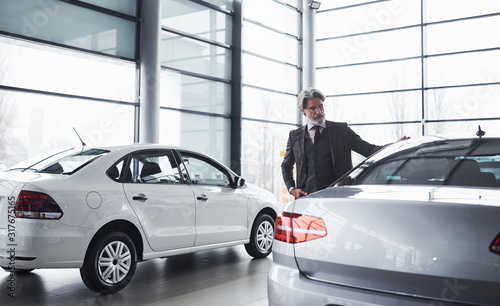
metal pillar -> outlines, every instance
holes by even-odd
[[[316,68],[316,10],[309,7],[310,0],[303,0],[302,3],[303,10],[302,35],[303,50],[302,57],[303,68],[302,79],[302,84],[303,88],[314,87],[316,86],[315,74]]]
[[[139,139],[140,143],[159,143],[159,124],[160,102],[160,78],[161,64],[160,57],[161,21],[161,0],[147,0],[142,2],[142,17],[140,65],[140,113],[139,118],[140,122]]]
[[[231,118],[230,145],[231,149],[230,154],[230,168],[238,174],[241,174],[241,148],[242,138],[241,134],[242,122],[242,82],[241,73],[242,65],[241,60],[242,48],[241,30],[242,24],[242,0],[235,0],[233,4],[234,10],[232,41],[233,52],[232,53],[232,69],[231,104]]]

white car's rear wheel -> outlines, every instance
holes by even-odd
[[[270,216],[266,214],[258,216],[254,222],[249,243],[245,244],[245,248],[248,254],[253,257],[258,258],[264,258],[268,256],[271,252],[274,239],[274,219]]]
[[[83,266],[80,270],[81,277],[86,286],[93,291],[101,293],[114,293],[123,289],[130,281],[134,275],[137,263],[135,246],[131,240],[126,234],[119,232],[111,232],[105,234],[89,247]]]

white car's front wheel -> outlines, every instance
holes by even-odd
[[[250,242],[247,244],[245,244],[245,249],[249,255],[255,258],[265,258],[270,254],[272,250],[272,246],[274,239],[274,219],[270,216],[266,214],[258,216],[254,222],[250,238]]]
[[[87,252],[84,263],[80,271],[81,276],[83,281],[88,288],[93,291],[105,294],[110,293],[115,293],[123,289],[130,281],[134,275],[137,263],[136,249],[132,241],[126,234],[119,232],[109,232],[100,237],[94,244],[90,246]]]

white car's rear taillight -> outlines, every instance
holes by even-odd
[[[276,220],[275,231],[275,240],[291,243],[298,243],[308,241],[326,236],[327,234],[326,226],[322,218],[320,218],[284,212],[278,216]]]
[[[45,219],[51,219],[56,220],[61,218],[63,214],[62,210],[56,202],[48,195],[43,193],[31,191],[21,191],[17,200],[15,208],[15,213],[18,218]]]

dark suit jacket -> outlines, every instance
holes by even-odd
[[[350,128],[346,123],[326,121],[326,129],[328,129],[329,140],[335,175],[337,179],[352,168],[351,150],[352,150],[366,157],[383,148],[383,146],[376,146],[365,141]],[[285,154],[283,161],[281,165],[283,178],[288,190],[292,187],[303,189],[306,182],[307,166],[305,150],[306,132],[307,124],[297,129],[290,131]],[[293,170],[294,164],[296,164],[297,180],[297,185],[293,176]]]

